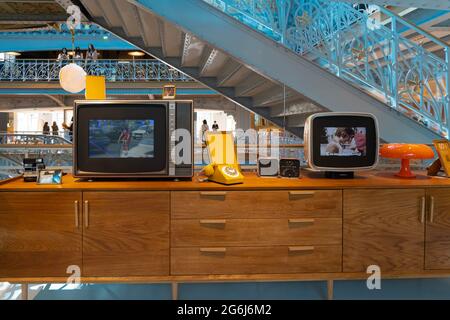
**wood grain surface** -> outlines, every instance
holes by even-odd
[[[420,221],[422,205],[421,201],[425,195],[425,189],[403,189],[399,190],[391,189],[380,190],[370,189],[362,189],[360,190],[344,190],[344,199],[343,268],[344,272],[363,272],[371,265],[378,265],[383,272],[390,271],[419,271],[424,269],[424,246],[425,224]]]
[[[84,210],[83,249],[83,276],[102,276],[165,275],[169,274],[169,192],[84,192],[83,197]],[[89,214],[88,225],[86,228],[86,214]],[[88,200],[88,208],[85,207]]]
[[[434,190],[427,190],[428,205],[428,214],[426,226],[426,238],[425,261],[425,265],[426,269],[445,269],[450,270],[450,189],[438,189]],[[431,207],[431,202],[432,196],[434,199],[434,208]]]
[[[316,246],[312,247],[308,246],[304,251],[302,247],[296,247],[277,246],[273,247],[223,247],[221,252],[212,250],[217,248],[171,248],[171,274],[176,275],[227,274],[288,273],[315,272],[336,272],[341,271],[342,251],[342,246]]]
[[[209,192],[205,191],[177,192],[172,192],[171,207],[171,214],[173,219],[200,218],[210,219],[223,218],[253,219],[260,218],[294,218],[309,217],[314,218],[337,217],[342,217],[342,191],[338,190],[309,190],[307,191],[235,191]]]
[[[82,266],[82,229],[76,226],[75,200],[80,206],[81,200],[81,192],[47,192],[44,197],[42,192],[29,192],[25,194],[13,192],[0,192],[0,277],[41,276],[69,276],[66,272],[68,266],[73,265]]]
[[[70,175],[64,176],[62,185],[37,185],[34,183],[26,183],[21,179],[17,179],[4,184],[0,185],[0,191],[54,191],[63,190],[67,191],[100,190],[113,190],[122,191],[126,190],[163,191],[171,190],[175,191],[202,190],[223,190],[227,191],[236,190],[284,190],[321,189],[366,188],[397,188],[450,187],[450,179],[437,177],[428,177],[424,174],[419,173],[417,179],[402,179],[395,177],[393,172],[384,172],[372,171],[356,174],[355,179],[327,179],[320,173],[309,172],[302,170],[302,178],[298,179],[278,178],[259,178],[253,173],[245,173],[245,179],[243,184],[227,186],[211,182],[198,182],[195,178],[187,181],[159,180],[128,180],[96,181],[90,182],[77,180]]]
[[[241,219],[219,220],[197,220],[193,219],[179,220],[172,220],[171,225],[171,243],[172,247],[217,246],[262,246],[285,245],[342,245],[342,219],[336,218],[319,218],[317,219]]]

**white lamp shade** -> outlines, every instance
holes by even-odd
[[[86,88],[86,73],[83,68],[78,65],[74,63],[70,63],[69,65],[65,66],[60,70],[59,75],[60,84],[63,89],[71,93],[78,93],[82,91]]]

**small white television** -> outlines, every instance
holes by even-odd
[[[379,141],[378,122],[374,115],[367,113],[353,113],[326,112],[315,114],[309,117],[305,123],[304,136],[304,150],[305,158],[310,168],[315,171],[336,172],[351,172],[367,170],[375,168],[379,159]]]

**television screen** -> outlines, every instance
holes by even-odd
[[[89,119],[89,158],[154,158],[155,154],[154,131],[155,127],[154,120],[150,119],[140,120],[125,119],[121,120],[95,120]]]
[[[378,163],[378,128],[376,119],[373,115],[365,113],[345,113],[327,112],[314,114],[308,118],[305,124],[305,153],[309,166],[315,170],[344,172],[371,169]]]
[[[363,127],[323,127],[322,133],[320,139],[321,142],[320,147],[320,156],[335,156],[346,157],[351,156],[366,157],[366,136],[367,128]]]

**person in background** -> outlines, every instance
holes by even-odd
[[[51,128],[52,128],[52,133],[54,136],[58,136],[59,134],[59,128],[56,122],[57,121],[54,121]]]
[[[94,61],[98,59],[99,54],[97,50],[95,48],[93,44],[90,44],[86,53],[86,60],[92,60]]]
[[[213,131],[216,132],[219,130],[219,126],[215,120],[212,126]]]
[[[50,133],[50,128],[48,122],[45,122],[43,128],[43,134],[45,135],[49,135]]]
[[[83,54],[80,48],[81,47],[76,47],[74,53],[74,59],[77,60],[82,60],[83,58]]]
[[[203,123],[201,127],[201,140],[203,144],[206,142],[206,132],[209,131],[209,127],[207,123],[207,120],[203,120]]]
[[[127,156],[128,154],[130,144],[131,140],[131,136],[130,131],[128,128],[124,128],[121,133],[118,139],[118,144],[120,144],[121,145],[120,156]]]
[[[69,56],[68,52],[66,48],[63,48],[61,52],[58,55],[57,60],[60,61],[69,60]]]
[[[70,141],[74,140],[72,139],[73,137],[73,116],[71,119],[71,123],[72,124],[68,125],[65,123],[62,124],[62,127],[66,130],[67,130],[69,135],[68,140]]]
[[[95,48],[93,44],[90,44],[86,53],[86,62],[85,64],[87,68],[88,72],[88,74],[93,75],[99,75],[100,72],[99,67],[97,62],[99,54],[97,50]]]

